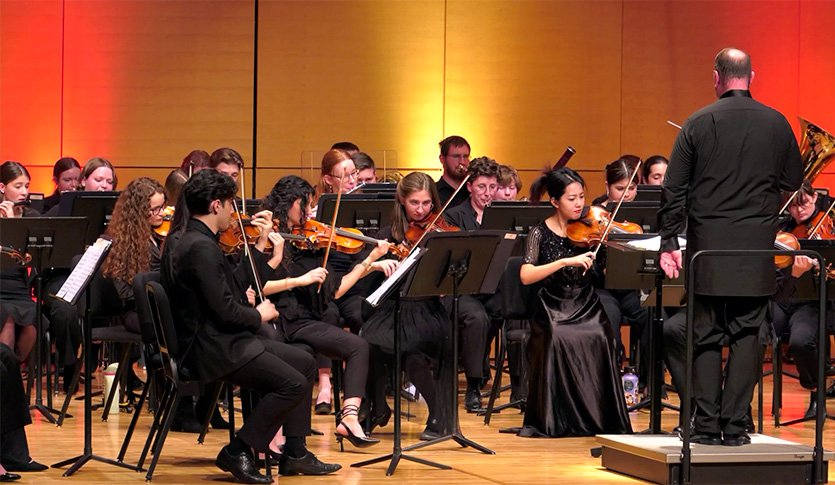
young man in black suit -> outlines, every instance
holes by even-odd
[[[201,380],[230,382],[260,393],[261,397],[234,440],[219,452],[216,463],[222,470],[231,472],[239,481],[246,483],[271,483],[271,479],[258,472],[251,449],[277,458],[279,450],[271,448],[271,442],[282,424],[287,439],[280,464],[281,474],[327,474],[338,470],[341,466],[324,464],[305,448],[304,438],[310,430],[311,384],[316,372],[316,363],[309,353],[286,344],[255,336],[262,327],[279,315],[269,299],[254,307],[246,302],[245,294],[248,278],[245,271],[233,269],[218,247],[216,234],[228,228],[232,220],[233,200],[237,188],[232,178],[214,170],[205,170],[195,174],[185,185],[177,213],[189,214],[184,228],[175,229],[167,238],[161,262],[161,281],[171,301],[176,303],[172,309],[185,367],[196,373]],[[262,248],[266,241],[271,223],[264,222],[259,244]],[[258,267],[266,264],[260,251],[251,251]]]

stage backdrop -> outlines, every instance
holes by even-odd
[[[803,116],[826,129],[835,131],[835,43],[830,41],[835,2],[803,1],[476,1],[292,1],[2,0],[0,4],[0,160],[18,160],[32,168],[34,190],[51,192],[51,165],[61,156],[109,158],[117,167],[121,186],[141,174],[163,179],[191,149],[237,148],[246,160],[248,193],[253,161],[258,165],[256,195],[264,195],[280,175],[294,173],[315,180],[322,154],[335,141],[353,141],[370,154],[384,171],[424,170],[439,176],[437,141],[456,133],[470,140],[473,156],[486,155],[519,168],[526,184],[570,144],[578,150],[570,165],[588,177],[590,196],[602,191],[602,166],[624,153],[668,155],[677,131],[666,120],[682,123],[691,112],[714,100],[711,74],[713,55],[724,46],[736,46],[751,53],[756,74],[753,96],[783,112],[798,132],[797,116]],[[835,167],[818,184],[835,186]]]

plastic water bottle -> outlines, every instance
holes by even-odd
[[[638,402],[638,377],[635,373],[634,367],[627,367],[622,377],[622,381],[623,389],[627,406],[632,406]]]
[[[105,402],[109,393],[113,385],[119,385],[115,381],[115,377],[118,371],[118,363],[116,362],[111,364],[103,371],[104,379],[104,396]],[[118,389],[109,409],[110,416],[118,418],[120,397],[120,391]]]

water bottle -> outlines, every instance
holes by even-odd
[[[638,400],[638,377],[635,373],[634,367],[627,367],[622,377],[622,383],[627,407],[637,404]]]

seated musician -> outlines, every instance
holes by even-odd
[[[492,295],[462,295],[459,299],[459,313],[461,348],[461,355],[467,380],[467,390],[465,396],[465,407],[468,412],[478,412],[481,408],[481,399],[480,390],[485,379],[489,373],[489,366],[485,362],[488,351],[488,339],[501,324],[501,297],[497,294]],[[487,157],[479,157],[471,161],[466,170],[470,177],[466,184],[466,189],[470,196],[460,204],[447,209],[443,215],[449,223],[463,230],[476,230],[480,228],[484,208],[490,204],[497,189],[498,163]],[[441,299],[450,313],[450,318],[454,320],[453,309],[453,298],[448,296]]]
[[[190,176],[204,169],[211,168],[211,157],[205,150],[193,150],[185,157],[179,168],[182,172],[188,176]]]
[[[27,272],[27,267],[17,266],[0,271],[0,342],[16,352],[19,360],[26,361],[38,338],[36,326],[36,305],[31,296],[30,276]],[[35,217],[39,214],[24,203],[28,200],[30,180],[29,172],[21,163],[6,160],[0,167],[0,218]]]
[[[601,433],[631,433],[631,426],[624,398],[614,337],[602,305],[591,284],[589,271],[594,263],[594,253],[578,247],[567,237],[569,221],[579,218],[585,205],[585,187],[583,179],[573,170],[563,167],[543,175],[532,192],[537,201],[546,190],[554,210],[554,214],[530,230],[520,277],[524,285],[539,284],[529,346],[530,361],[528,400],[521,436],[544,436],[548,437],[589,436]]]
[[[322,267],[325,251],[314,248],[300,249],[289,241],[285,243],[283,261],[269,281],[265,282],[264,293],[271,296],[280,312],[279,321],[283,335],[291,343],[299,342],[308,345],[318,354],[345,362],[344,381],[344,405],[338,416],[337,439],[347,438],[354,446],[362,447],[377,444],[379,440],[367,438],[358,419],[359,408],[365,393],[368,372],[369,348],[367,342],[358,336],[321,320],[330,300],[342,298],[357,281],[376,270],[388,275],[394,270],[395,260],[376,261],[388,252],[388,244],[381,241],[375,249],[343,275],[333,272],[329,260],[327,269]],[[304,227],[315,189],[305,180],[296,176],[286,176],[279,180],[264,200],[263,208],[271,210],[280,230],[285,233]],[[332,248],[329,257],[337,250]]]
[[[211,154],[208,168],[211,168],[230,177],[237,183],[241,168],[243,165],[243,160],[240,154],[236,150],[226,147],[217,149]]]
[[[443,173],[441,177],[437,182],[437,188],[442,206],[451,198],[464,179],[466,175],[470,159],[471,148],[467,140],[460,136],[453,135],[444,139],[439,143],[440,149],[439,159],[442,165]],[[455,198],[448,206],[453,207],[463,202],[467,198],[467,194],[464,190],[456,192]]]
[[[369,155],[363,152],[357,152],[349,155],[353,161],[358,172],[357,179],[357,184],[368,184],[377,183],[378,179],[377,180],[376,167],[374,161]]]
[[[640,303],[640,292],[636,290],[619,290],[605,289],[604,279],[606,263],[606,249],[602,248],[598,255],[598,266],[604,268],[602,273],[596,273],[593,283],[600,298],[618,343],[619,352],[622,352],[621,335],[620,328],[623,321],[627,322],[638,330],[632,335],[642,335],[643,349],[645,349],[648,312]],[[611,203],[617,203],[625,193],[623,200],[627,202],[634,200],[637,189],[637,178],[630,184],[637,165],[637,157],[626,155],[605,166],[606,193],[595,199],[594,204],[604,207]],[[640,368],[641,385],[644,384],[648,362],[643,359]],[[648,358],[648,351],[642,350],[641,354],[644,358]]]
[[[661,186],[662,185],[666,171],[669,162],[666,157],[659,155],[653,155],[646,160],[642,166],[641,171],[641,184]]]
[[[438,438],[449,429],[448,412],[441,404],[446,390],[442,392],[433,376],[432,367],[438,365],[443,352],[443,342],[450,324],[448,313],[438,297],[400,300],[399,322],[401,338],[401,356],[405,373],[426,401],[429,411],[426,428],[420,437],[423,441]],[[391,411],[386,400],[386,387],[389,377],[385,370],[386,355],[392,355],[394,350],[395,306],[394,298],[390,296],[375,308],[363,326],[361,334],[372,346],[372,364],[368,395],[372,401],[370,420],[372,426],[386,426],[391,415]],[[426,220],[440,204],[435,183],[426,173],[412,172],[398,182],[392,225],[381,230],[377,236],[399,245],[407,241],[406,235],[413,223]]]
[[[43,212],[46,212],[59,203],[60,193],[77,190],[81,171],[81,167],[76,159],[69,157],[65,157],[58,160],[53,167],[53,181],[56,187],[53,194],[44,198]]]
[[[88,160],[82,169],[78,179],[78,185],[77,190],[82,191],[94,192],[99,191],[111,191],[116,190],[117,181],[115,169],[110,161],[99,157],[95,157]],[[52,217],[63,215],[59,198],[59,204],[53,205],[43,216]]]
[[[284,474],[326,474],[338,470],[340,466],[321,463],[305,446],[305,437],[309,432],[310,384],[315,372],[315,363],[307,352],[276,341],[259,338],[255,334],[265,325],[279,316],[274,306],[268,299],[253,307],[245,302],[243,289],[238,286],[237,280],[247,280],[244,266],[234,270],[217,245],[216,234],[228,228],[232,218],[233,202],[237,187],[232,179],[214,170],[202,170],[186,183],[176,215],[187,221],[183,227],[174,227],[163,248],[161,267],[162,283],[173,305],[172,312],[181,346],[183,365],[205,381],[221,381],[237,384],[263,394],[232,442],[220,451],[216,463],[222,470],[231,472],[239,481],[246,483],[272,483],[271,479],[259,473],[253,461],[252,450],[272,456],[278,455],[271,442],[283,424],[286,441],[281,459]],[[265,218],[254,219],[262,231],[256,247],[265,245],[271,223]],[[254,259],[263,259],[259,251],[252,251]],[[258,272],[265,271],[261,260]]]
[[[345,152],[352,157],[356,153],[360,152],[360,148],[355,144],[347,141],[337,142],[331,146],[331,150],[339,149]]]
[[[31,424],[31,419],[28,401],[21,376],[20,361],[14,351],[4,343],[0,342],[0,404],[0,481],[12,481],[20,479],[20,475],[8,472],[40,472],[48,469],[48,467],[33,460],[29,453],[29,448],[24,426]]]
[[[499,164],[497,179],[498,187],[494,196],[493,200],[516,200],[518,194],[522,188],[522,183],[520,178],[516,169],[509,165],[503,165]]]

